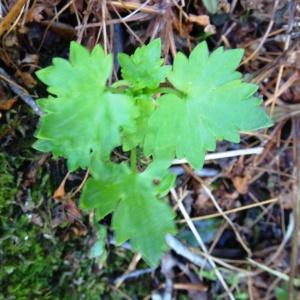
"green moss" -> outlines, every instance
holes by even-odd
[[[0,242],[0,259],[2,262],[2,267],[0,271],[0,275],[1,295],[6,299],[37,299],[42,295],[46,295],[50,292],[48,282],[53,272],[57,266],[55,263],[55,256],[49,255],[44,251],[43,246],[39,241],[39,234],[36,227],[29,223],[26,216],[22,216],[19,218],[4,218],[1,222],[1,230],[3,233],[3,237]],[[48,297],[43,298],[48,300]]]
[[[16,192],[16,186],[13,174],[13,171],[9,161],[8,156],[2,153],[0,153],[0,213],[2,213],[7,203],[11,203],[14,199]]]
[[[24,165],[28,165],[28,161],[35,161],[39,159],[29,152],[25,155],[14,157],[0,152],[0,259],[1,264],[0,271],[0,300],[23,300],[28,299],[55,300],[62,299],[69,300],[78,299],[97,300],[124,299],[124,294],[137,298],[142,298],[150,293],[152,286],[148,275],[133,281],[125,282],[118,291],[112,288],[112,281],[124,272],[134,255],[127,250],[111,247],[109,251],[108,260],[101,269],[97,265],[97,258],[93,259],[89,258],[92,235],[82,236],[71,235],[72,226],[69,222],[63,227],[51,229],[52,207],[58,204],[51,200],[52,191],[50,187],[49,173],[46,165],[37,170],[36,183],[26,190],[26,201],[30,201],[30,205],[25,207],[30,211],[23,212],[19,203],[23,199],[16,199],[16,195],[20,188],[16,174],[24,172]],[[36,214],[41,220],[41,227],[31,223],[30,215]],[[141,269],[147,265],[140,265]]]

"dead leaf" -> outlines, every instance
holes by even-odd
[[[287,189],[283,188],[282,191],[282,195],[280,195],[280,202],[283,209],[287,210],[294,209],[295,207],[295,198],[294,194],[292,190],[288,191]]]
[[[25,64],[38,65],[39,61],[39,56],[36,54],[26,54],[25,58],[21,60],[22,65]]]
[[[53,198],[57,200],[61,200],[65,198],[66,192],[65,194],[64,184],[61,184],[55,191],[53,195]]]
[[[3,46],[4,45],[6,46],[4,47],[10,48],[17,47],[19,46],[19,42],[16,34],[12,33],[5,36],[6,37],[2,39]]]
[[[86,228],[82,226],[78,227],[80,226],[74,226],[72,227],[71,228],[71,229],[76,236],[86,236],[88,232],[87,228]]]
[[[64,204],[64,207],[65,211],[68,221],[72,223],[77,220],[80,219],[81,215],[80,211],[76,204],[73,200],[69,199],[67,199]]]
[[[50,21],[41,21],[40,24],[45,26],[49,26],[50,24],[50,30],[63,38],[69,40],[71,40],[75,38],[77,33],[75,29],[71,26],[67,24],[61,22],[57,22],[53,23]]]
[[[211,35],[216,33],[216,27],[214,25],[210,24],[209,24],[204,28],[204,32],[207,33],[211,34]]]
[[[44,223],[43,225],[43,221],[41,217],[41,216],[36,213],[32,213],[31,216],[31,221],[32,223],[41,227],[43,227]]]
[[[200,15],[196,16],[198,15],[189,14],[189,21],[193,23],[196,23],[202,26],[206,26],[210,24],[210,20],[209,16],[205,15]]]
[[[39,22],[44,19],[44,15],[43,17],[42,13],[44,11],[45,7],[44,5],[34,5],[29,11],[26,18],[26,22]]]
[[[9,11],[7,15],[3,18],[0,24],[0,38],[8,29],[9,31],[10,27],[16,20],[22,10],[24,5],[26,4],[27,0],[18,0]]]
[[[70,174],[69,171],[64,178],[60,185],[55,191],[53,195],[53,198],[57,200],[63,201],[66,197],[65,186],[65,184]]]
[[[246,194],[248,191],[248,183],[249,181],[247,176],[237,176],[233,178],[233,184],[237,191],[241,194]]]
[[[20,77],[22,81],[26,86],[26,87],[31,89],[37,85],[37,82],[30,73],[26,72],[23,72],[19,70],[17,70],[15,74],[19,79]]]
[[[0,83],[0,100],[7,100],[5,99],[6,97],[4,89],[3,84]]]
[[[0,101],[0,110],[4,110],[6,111],[11,109],[11,108],[17,100],[17,97],[16,97],[2,101]]]
[[[231,7],[229,2],[227,1],[229,0],[219,0],[218,3],[217,10],[219,13],[223,13],[227,14],[231,12],[230,11]]]
[[[82,11],[84,7],[84,1],[82,0],[76,0],[72,2],[74,3],[73,4],[70,8],[70,12],[73,14],[79,12],[77,11]]]
[[[32,162],[24,174],[24,178],[21,184],[22,190],[24,191],[28,188],[32,186],[36,183],[37,175],[37,173],[39,169],[45,162],[48,156],[48,154],[44,154],[36,161]]]

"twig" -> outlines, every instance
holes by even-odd
[[[186,222],[193,234],[202,250],[206,255],[207,259],[215,272],[216,275],[223,287],[226,292],[231,300],[235,300],[234,296],[230,290],[227,284],[219,270],[209,254],[207,249],[202,239],[193,223],[190,218],[184,206],[178,197],[176,191],[173,189],[171,189],[171,194],[173,198],[176,202],[182,214],[186,221]]]
[[[291,39],[291,33],[293,28],[295,16],[296,7],[296,3],[294,0],[289,2],[289,18],[287,30],[286,39],[284,47],[284,50],[288,50]],[[279,97],[280,93],[284,86],[287,90],[288,87],[285,87],[286,83],[279,91],[281,79],[283,74],[284,66],[284,64],[281,64],[279,70],[276,83],[274,94],[272,101],[270,113],[270,117],[272,117],[276,103],[277,97]],[[288,82],[290,81],[289,79]]]
[[[298,247],[299,243],[298,238],[299,240],[300,224],[300,136],[300,117],[294,119],[294,134],[295,138],[296,156],[296,173],[295,198],[294,214],[295,224],[295,228],[293,232],[292,249],[291,258],[291,262],[290,279],[288,288],[289,296],[289,300],[295,299],[293,297],[294,292],[293,289],[293,284],[296,273],[298,262]]]
[[[282,86],[279,90],[279,83],[278,85],[276,84],[274,95],[273,95],[265,102],[265,106],[267,106],[270,104],[272,105],[270,111],[270,115],[272,118],[274,110],[276,101],[276,99],[294,84],[300,78],[300,74],[296,71]],[[281,74],[284,66],[282,65],[280,69],[279,74]]]
[[[13,5],[6,16],[1,20],[0,25],[0,37],[2,36],[7,29],[7,28],[11,28],[10,24],[15,23],[15,20],[18,20],[21,15],[27,0],[19,0]]]
[[[195,170],[195,174],[198,176],[203,177],[213,177],[217,176],[220,172],[216,169],[210,168],[201,168],[203,169]],[[170,167],[170,171],[178,176],[183,175],[185,172],[185,170],[183,166],[177,165],[173,165],[175,166]]]
[[[295,230],[295,220],[293,214],[290,214],[289,218],[289,222],[284,236],[280,244],[281,245],[278,245],[276,250],[275,253],[271,254],[273,255],[267,259],[266,262],[269,265],[273,262],[278,258],[280,254],[283,250],[285,246],[291,238],[292,235]]]
[[[286,63],[286,58],[290,55],[292,51],[296,50],[299,45],[300,45],[300,41],[299,39],[294,41],[294,42],[288,49],[284,51],[274,59],[270,63],[263,67],[253,74],[254,76],[251,82],[256,83],[260,83],[265,79],[280,65]]]
[[[116,14],[119,18],[119,19],[117,20],[121,22],[114,24],[121,26],[118,24],[122,23],[135,38],[141,45],[143,44],[141,39],[139,37],[131,28],[127,23],[127,22],[131,21],[131,19],[135,19],[136,16],[132,16],[130,19],[130,20],[127,17],[126,21],[124,21],[120,14],[115,7],[112,7],[114,10]],[[109,20],[112,21],[114,20]]]
[[[128,15],[123,18],[122,17],[122,21],[127,21],[125,20],[129,19],[135,15],[140,11],[142,11],[142,9],[146,7],[150,1],[151,0],[148,0],[146,1],[141,5],[135,9],[135,10]]]
[[[53,24],[59,17],[59,16],[71,6],[74,1],[72,0],[66,4],[66,5],[62,7],[60,11],[56,13],[52,19],[50,21],[47,26],[45,30],[39,46],[38,49],[38,51],[39,53],[43,45],[47,35],[50,28]]]
[[[108,51],[108,40],[107,35],[106,18],[106,8],[107,10],[106,4],[106,0],[102,0],[104,1],[101,1],[101,7],[102,25],[102,34],[103,38],[104,52],[107,53]]]
[[[149,1],[145,1],[147,2],[145,6],[145,3],[141,5],[140,3],[134,2],[109,1],[107,4],[115,7],[118,8],[129,10],[138,10],[144,13],[149,14],[155,14],[162,15],[166,12],[154,6],[148,6],[146,5],[150,2]]]
[[[133,279],[137,278],[146,274],[152,273],[155,270],[151,268],[146,268],[148,269],[138,270],[134,271],[123,275],[119,277],[114,280],[114,285],[115,285],[119,286],[120,284],[121,283],[129,279]]]
[[[140,13],[137,14],[133,16],[129,18],[131,19],[126,19],[126,23],[130,22],[141,21],[145,21],[149,19],[149,18],[146,14]],[[77,30],[87,29],[89,28],[102,27],[103,23],[104,22],[96,22],[94,23],[85,24],[81,25],[78,25],[74,28]],[[124,22],[121,17],[116,19],[108,19],[106,22],[107,27],[109,25],[119,24]],[[119,16],[120,14],[118,13],[117,15]],[[79,38],[78,41],[81,41]],[[135,36],[137,36],[136,33]],[[131,31],[133,32],[132,29]]]
[[[235,234],[237,239],[240,243],[241,245],[248,254],[250,256],[252,255],[251,250],[248,248],[240,234],[233,223],[229,217],[225,214],[224,213],[222,209],[219,205],[217,201],[212,193],[208,187],[202,182],[202,186],[204,190],[209,197],[212,201],[214,205],[223,218],[226,220],[233,230]]]
[[[252,54],[244,60],[242,62],[240,65],[244,65],[245,64],[254,58],[255,56],[259,51],[265,42],[269,34],[270,33],[274,23],[274,19],[277,7],[279,3],[279,0],[275,0],[272,13],[271,19],[269,23],[268,27],[265,33],[258,46]]]
[[[239,156],[255,154],[260,154],[262,153],[264,148],[262,147],[253,147],[255,148],[243,149],[235,150],[222,152],[216,153],[212,153],[208,154],[205,156],[205,160],[212,160],[226,158]],[[176,159],[172,161],[172,165],[181,164],[185,164],[189,162],[185,159]]]
[[[87,170],[81,183],[80,184],[72,194],[71,198],[72,197],[73,197],[78,193],[79,193],[85,184],[88,178],[89,174],[89,170]]]
[[[271,199],[259,202],[260,203],[255,203],[248,205],[232,209],[220,212],[202,216],[196,217],[191,218],[192,221],[196,221],[205,220],[211,218],[222,216],[223,214],[227,215],[233,213],[234,213],[245,210],[264,205],[276,202],[279,199],[275,198],[272,198],[274,199]],[[184,220],[179,220],[178,223],[183,223],[186,221]]]
[[[0,67],[0,78],[1,78],[6,81],[12,91],[22,99],[26,104],[32,108],[35,113],[36,114],[40,116],[42,115],[42,112],[40,108],[39,108],[34,100],[25,89],[20,86],[13,81],[10,77],[5,71],[5,70]]]
[[[290,278],[287,274],[283,273],[282,273],[267,266],[263,264],[259,263],[254,260],[250,258],[247,258],[247,261],[251,264],[266,272],[267,272],[281,279],[281,280],[288,281],[290,280]],[[300,281],[299,279],[295,279],[294,281],[293,279],[293,285],[297,287],[299,287],[300,285]],[[291,299],[293,300],[295,298]]]
[[[174,283],[173,286],[174,289],[177,290],[184,290],[197,291],[206,292],[208,289],[209,288],[205,285],[201,283]],[[165,287],[165,284],[161,286],[164,287]],[[164,298],[163,300],[165,300]]]
[[[191,262],[199,267],[203,268],[206,270],[210,270],[212,269],[211,265],[208,264],[206,259],[201,257],[189,250],[189,248],[187,247],[177,239],[171,235],[167,235],[166,237],[166,241],[169,247],[179,255],[182,256]]]

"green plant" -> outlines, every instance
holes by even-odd
[[[3,214],[5,210],[8,206],[14,199],[15,195],[17,191],[16,186],[14,180],[13,172],[12,168],[10,164],[9,157],[3,153],[0,153],[0,175],[1,173],[0,182],[0,214]]]
[[[206,150],[215,150],[217,140],[226,140],[239,143],[239,130],[248,131],[270,126],[271,122],[268,116],[260,107],[261,100],[253,96],[257,89],[256,85],[242,82],[240,73],[235,70],[238,66],[243,55],[243,49],[225,50],[219,48],[209,55],[207,44],[202,41],[187,58],[182,52],[176,55],[173,66],[165,66],[161,57],[161,41],[157,39],[146,46],[137,49],[133,55],[119,54],[119,61],[123,79],[111,85],[106,84],[112,72],[112,56],[106,54],[98,44],[91,52],[75,42],[71,43],[69,60],[54,57],[53,65],[37,72],[37,76],[48,86],[49,98],[37,100],[43,112],[36,135],[38,139],[34,145],[36,149],[45,152],[51,152],[57,157],[66,157],[70,172],[80,168],[88,168],[91,175],[84,187],[80,201],[81,208],[87,210],[94,209],[98,220],[113,212],[112,224],[118,245],[129,239],[134,250],[139,251],[150,265],[155,266],[166,247],[164,240],[166,234],[175,232],[173,212],[163,199],[175,182],[175,175],[168,172],[173,157],[186,158],[193,167],[198,168],[202,167]],[[119,163],[114,162],[118,159],[112,155],[112,151],[120,145],[125,153],[130,152],[129,156]]]

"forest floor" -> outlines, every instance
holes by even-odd
[[[236,299],[267,300],[300,299],[300,244],[299,237],[300,203],[300,6],[296,0],[198,0],[194,1],[160,0],[134,1],[88,0],[7,0],[0,2],[0,265],[0,299],[163,299]],[[99,42],[111,53],[125,52],[131,54],[135,48],[157,37],[161,38],[165,62],[171,62],[178,51],[188,54],[199,42],[206,40],[211,50],[223,45],[226,49],[245,48],[245,54],[239,69],[248,81],[258,84],[264,107],[275,123],[271,128],[254,133],[242,132],[240,145],[222,141],[217,148],[218,158],[207,160],[203,169],[194,171],[184,164],[172,167],[177,174],[176,189],[179,195],[184,190],[188,195],[183,201],[185,209],[230,288],[230,294],[224,291],[214,272],[201,267],[202,253],[190,228],[177,208],[178,234],[168,243],[171,249],[163,256],[159,267],[152,269],[136,254],[125,248],[113,246],[108,222],[103,222],[95,229],[88,215],[78,209],[78,195],[71,196],[83,179],[85,172],[76,172],[69,175],[65,188],[66,193],[58,199],[54,194],[68,173],[65,160],[52,158],[50,154],[42,154],[32,148],[39,119],[34,100],[46,95],[46,88],[37,78],[34,72],[51,64],[52,57],[68,57],[70,41],[75,40],[91,49]],[[222,154],[236,150],[231,158]]]

